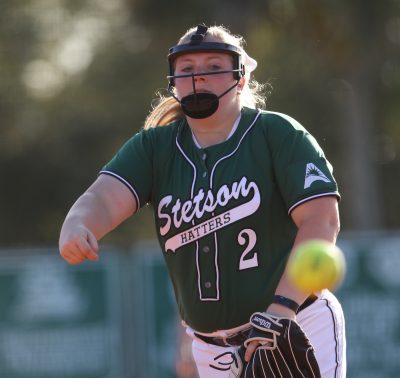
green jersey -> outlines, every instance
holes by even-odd
[[[229,138],[222,143],[205,148],[198,147],[186,121],[182,120],[160,127],[140,131],[127,142],[101,172],[115,177],[125,183],[135,197],[139,207],[151,202],[154,209],[156,230],[173,285],[180,313],[184,321],[195,330],[205,332],[234,328],[247,322],[254,311],[265,311],[271,300],[282,274],[296,234],[297,229],[290,216],[291,210],[305,201],[322,196],[339,196],[331,166],[314,138],[295,120],[283,114],[243,108],[237,128]]]

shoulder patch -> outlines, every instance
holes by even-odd
[[[312,163],[308,163],[306,167],[305,177],[304,184],[304,189],[305,189],[309,188],[314,181],[318,181],[331,182],[331,180],[317,167]]]

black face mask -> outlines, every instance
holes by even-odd
[[[175,96],[170,86],[168,88],[169,93],[181,104],[182,110],[184,114],[191,118],[198,119],[202,119],[207,118],[214,114],[217,110],[219,106],[219,99],[230,91],[234,88],[239,84],[239,80],[232,86],[220,95],[218,96],[212,93],[204,92],[196,93],[195,82],[195,77],[213,74],[217,74],[226,73],[226,71],[220,71],[222,72],[200,74],[196,74],[175,76],[175,78],[192,76],[193,93],[184,97],[180,100]]]
[[[192,118],[199,119],[207,118],[216,112],[219,106],[219,98],[215,94],[209,93],[196,93],[183,97],[180,102],[183,112],[188,116]]]

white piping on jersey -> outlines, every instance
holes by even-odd
[[[217,297],[218,298],[214,299],[216,301],[218,301],[220,297],[220,289],[219,291],[220,285],[220,277],[218,263],[218,247],[217,238],[217,234],[215,231],[214,236],[214,247],[216,252],[214,258],[214,263],[216,270],[216,283],[217,293]],[[213,299],[207,299],[209,300],[213,300]],[[214,216],[214,212],[212,215]]]
[[[198,289],[200,296],[200,300],[204,301],[207,300],[219,300],[219,290],[217,293],[217,299],[204,299],[203,296],[201,288],[201,276],[200,272],[199,255],[199,243],[200,242],[196,241],[196,261],[197,279]],[[194,220],[193,219],[192,224],[194,224]]]
[[[340,198],[340,196],[338,192],[330,192],[328,193],[324,193],[308,197],[299,201],[291,206],[288,211],[289,216],[290,214],[294,208],[303,203],[309,200],[320,197],[327,196],[332,196],[332,195],[337,197]],[[298,121],[286,114],[277,112],[269,111],[264,111],[264,113],[272,114],[277,115],[288,121],[291,125],[299,127],[303,127],[302,126]]]
[[[241,112],[235,121],[231,130],[229,134],[225,140],[223,141],[226,141],[233,135],[237,128],[239,124],[241,117]],[[198,141],[195,135],[192,130],[192,136],[194,143],[195,144],[197,148],[201,149],[203,148]]]
[[[202,149],[202,147],[197,140],[197,139],[194,134],[192,130],[191,132],[192,134],[192,138],[194,143],[198,149]]]
[[[185,153],[179,144],[178,139],[178,134],[177,132],[176,140],[176,144],[179,150],[182,154],[184,157],[189,163],[193,169],[194,175],[191,190],[191,196],[192,198],[194,194],[194,190],[196,179],[196,167],[192,161],[190,159]]]
[[[234,151],[224,157],[221,158],[215,163],[211,172],[210,179],[210,189],[212,189],[213,183],[213,175],[215,171],[216,166],[222,161],[227,158],[231,157],[238,149],[239,148],[242,141],[249,131],[253,126],[257,120],[261,113],[259,111],[253,121],[244,133],[240,139],[238,144],[234,150]],[[218,259],[218,252],[217,235],[218,234],[214,233],[215,252],[215,264],[217,275],[216,279],[217,281],[217,296],[218,298],[214,300],[219,300],[219,275],[218,262],[217,257]],[[235,131],[238,126],[240,119],[241,118],[239,118],[236,125],[235,126],[234,125]],[[214,217],[214,212],[212,214]]]
[[[333,330],[335,342],[335,358],[336,364],[334,377],[340,377],[340,373],[338,370],[339,368],[343,363],[339,355],[340,353],[340,345],[339,347],[340,341],[338,331],[337,318],[337,314],[334,309],[330,302],[327,298],[319,298],[324,301],[325,301],[326,305],[330,312],[332,318]]]
[[[203,297],[201,287],[201,282],[200,280],[201,278],[199,262],[199,244],[197,240],[196,243],[196,265],[198,282],[198,288],[200,296],[200,300],[209,300],[218,301],[219,299],[219,289],[217,285],[217,298],[207,299],[203,299]],[[197,176],[196,166],[194,164],[190,159],[185,153],[181,147],[178,141],[178,134],[180,133],[177,133],[176,140],[176,145],[179,150],[182,154],[186,160],[191,166],[193,169],[194,174],[192,183],[190,196],[193,198],[195,185]],[[195,222],[193,218],[192,223],[192,225],[195,225]]]
[[[215,256],[214,260],[216,275],[216,286],[217,294],[215,298],[204,298],[201,287],[201,279],[199,261],[199,245],[197,240],[196,242],[196,265],[198,280],[198,289],[200,296],[200,301],[219,301],[220,297],[219,278],[218,255],[218,249],[217,236],[214,232]],[[262,112],[258,111],[253,121],[246,130],[243,134],[238,143],[235,149],[229,154],[221,158],[215,163],[211,172],[210,179],[210,190],[212,187],[212,178],[215,171],[216,166],[222,161],[227,158],[231,157],[238,149],[244,138],[254,125]],[[181,147],[178,141],[178,134],[177,132],[176,140],[176,144],[179,150],[192,167],[194,171],[194,175],[191,190],[191,198],[194,194],[194,190],[196,179],[196,166],[185,153]],[[227,139],[232,135],[237,128],[241,119],[241,115],[236,121],[232,131]],[[192,131],[192,136],[195,144],[198,146],[198,144]],[[193,220],[191,225],[195,225],[195,221]],[[214,216],[214,213],[211,214]]]
[[[213,175],[215,171],[216,166],[222,161],[232,156],[239,148],[244,138],[247,134],[252,128],[256,122],[259,117],[261,113],[259,110],[256,116],[253,121],[243,134],[239,141],[239,142],[235,149],[229,154],[221,158],[215,163],[211,172],[210,179],[210,188],[212,188],[212,185]]]
[[[316,195],[311,196],[303,199],[299,201],[290,207],[288,211],[288,214],[290,214],[293,209],[299,205],[312,199],[320,197],[329,196],[334,196],[339,197],[339,196],[338,192],[326,192],[328,193],[323,193]]]
[[[113,172],[105,170],[103,170],[98,173],[100,174],[104,174],[109,175],[114,177],[126,185],[131,192],[134,196],[137,203],[137,207],[136,211],[137,211],[141,208],[140,203],[139,197],[137,193],[131,184],[126,180]]]

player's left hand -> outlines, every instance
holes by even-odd
[[[285,318],[293,320],[297,319],[296,318],[296,313],[292,310],[286,307],[281,306],[274,303],[272,303],[268,308],[266,312],[270,315],[280,318]],[[256,339],[250,342],[248,340],[245,345],[246,345],[246,350],[244,356],[245,362],[249,362],[253,354],[260,345],[260,341]]]
[[[279,376],[285,378],[296,376],[301,376],[306,378],[313,377],[317,378],[321,377],[317,361],[315,357],[313,348],[303,331],[296,321],[292,319],[278,317],[265,313],[254,313],[250,320],[253,326],[248,339],[237,351],[231,367],[230,378],[244,378],[258,376]],[[245,361],[245,354],[252,353],[249,361]]]

